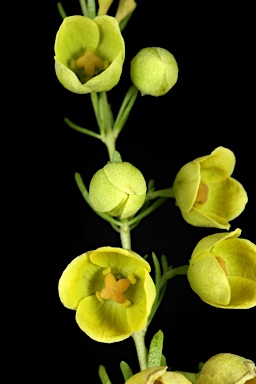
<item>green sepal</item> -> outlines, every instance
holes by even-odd
[[[125,382],[126,381],[131,377],[133,376],[133,374],[132,370],[128,364],[124,361],[121,361],[120,366],[120,368],[122,372]]]
[[[98,373],[101,380],[102,384],[112,384],[106,371],[105,367],[102,364],[101,366],[100,364]]]

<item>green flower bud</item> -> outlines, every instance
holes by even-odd
[[[132,216],[142,207],[146,196],[146,182],[141,172],[131,164],[127,162],[108,162],[106,166],[95,173],[90,183],[89,190],[89,195],[92,206],[96,211],[103,212],[111,216],[119,217],[122,219]]]
[[[85,94],[93,92],[99,92],[108,91],[114,87],[118,82],[121,75],[125,52],[124,43],[117,20],[114,18],[106,15],[104,16],[98,16],[93,19],[82,16],[74,16],[66,17],[63,21],[56,36],[55,47],[55,68],[57,77],[65,88],[75,93],[81,94]]]
[[[190,381],[184,376],[180,373],[176,372],[169,372],[171,371],[166,372],[167,368],[168,367],[151,367],[136,374],[126,381],[125,384],[181,384],[191,384],[191,381]]]
[[[186,222],[192,225],[202,227],[212,227],[226,229],[230,228],[229,220],[233,220],[243,211],[248,200],[247,194],[242,185],[236,180],[230,176],[234,170],[235,164],[235,157],[233,152],[227,148],[222,147],[218,147],[210,154],[196,159],[188,163],[182,167],[176,176],[173,186],[173,191],[177,206],[180,208],[182,215]]]
[[[165,94],[176,84],[178,77],[178,65],[173,55],[165,49],[157,47],[143,48],[131,61],[131,69],[130,73],[133,84],[138,88],[142,95],[160,96]]]
[[[192,254],[187,274],[188,280],[190,285],[193,290],[202,300],[211,305],[220,308],[231,308],[244,309],[251,308],[256,306],[256,245],[246,239],[238,238],[242,232],[239,228],[234,231],[229,233],[219,233],[208,236],[200,240],[196,246]]]
[[[252,361],[236,355],[228,353],[222,353],[216,355],[212,357],[204,364],[202,369],[198,377],[196,384],[242,384],[246,383],[255,384],[256,382],[256,372],[255,363]]]

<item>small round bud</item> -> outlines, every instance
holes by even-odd
[[[131,61],[131,79],[134,85],[138,88],[142,95],[160,96],[165,94],[176,84],[178,77],[178,65],[173,55],[168,51],[162,48],[156,47],[142,49]]]
[[[146,182],[141,172],[131,164],[127,162],[110,162],[105,165],[105,167],[96,172],[92,178],[89,188],[89,195],[92,206],[96,211],[103,212],[111,216],[119,217],[122,219],[132,216],[142,207],[146,196]]]

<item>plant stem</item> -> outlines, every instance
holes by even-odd
[[[136,332],[132,334],[133,339],[135,344],[136,349],[139,362],[140,368],[141,371],[147,369],[147,351],[145,345],[145,336],[147,328],[146,326],[144,329],[139,332]]]
[[[171,186],[170,188],[148,192],[147,196],[146,197],[145,201],[154,199],[158,197],[162,197],[173,198],[174,196],[173,192],[173,188]]]
[[[160,288],[162,288],[166,281],[178,275],[187,275],[188,265],[183,265],[185,266],[182,266],[168,270],[163,274],[161,279]]]
[[[127,222],[127,220],[123,222],[120,228],[120,236],[121,240],[122,248],[127,249],[131,249],[131,241],[130,232],[130,228]]]

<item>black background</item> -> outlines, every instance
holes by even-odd
[[[219,146],[226,146],[235,153],[237,162],[233,176],[242,183],[248,193],[249,201],[244,212],[231,223],[231,230],[242,228],[242,236],[255,243],[255,191],[254,104],[255,74],[253,54],[254,43],[250,15],[253,9],[241,8],[223,9],[214,5],[201,8],[168,1],[138,1],[138,6],[123,33],[126,46],[126,56],[123,73],[119,84],[107,94],[115,115],[127,90],[131,84],[129,76],[130,59],[143,47],[160,46],[173,53],[179,65],[179,78],[177,83],[167,95],[157,98],[139,95],[126,126],[117,141],[117,149],[121,154],[124,161],[130,162],[141,170],[146,180],[153,178],[157,189],[170,187],[181,166],[197,157],[206,155]],[[95,215],[85,203],[74,181],[74,172],[80,172],[87,187],[94,173],[108,162],[107,148],[100,141],[72,130],[62,120],[66,116],[79,125],[98,131],[88,95],[76,95],[64,89],[54,74],[54,38],[62,20],[58,13],[55,1],[51,1],[47,10],[47,74],[48,96],[45,101],[49,121],[44,132],[45,143],[44,154],[48,168],[44,170],[45,180],[43,184],[50,209],[45,211],[48,221],[46,240],[50,240],[44,260],[46,267],[47,343],[48,347],[47,362],[53,367],[54,375],[61,380],[69,376],[74,380],[82,379],[85,383],[93,376],[93,382],[98,383],[97,372],[99,364],[105,365],[113,384],[123,383],[119,367],[120,360],[128,362],[135,372],[139,369],[134,345],[132,339],[112,344],[101,344],[90,339],[80,330],[75,321],[75,312],[65,308],[59,301],[57,287],[60,275],[70,261],[81,253],[105,245],[120,246],[119,238],[110,225]],[[256,361],[255,340],[255,309],[245,310],[223,310],[206,305],[191,290],[185,277],[177,277],[169,282],[166,297],[148,331],[146,341],[148,346],[154,333],[161,329],[165,333],[164,352],[169,366],[173,369],[196,372],[198,363],[220,352],[228,352],[240,355]],[[198,228],[188,225],[182,218],[172,199],[139,224],[132,234],[132,249],[142,255],[153,251],[158,255],[165,254],[174,267],[186,264],[197,242],[203,237],[219,231],[214,229]],[[81,14],[78,0],[62,2],[68,15]],[[115,0],[109,14],[114,15],[116,6]]]

